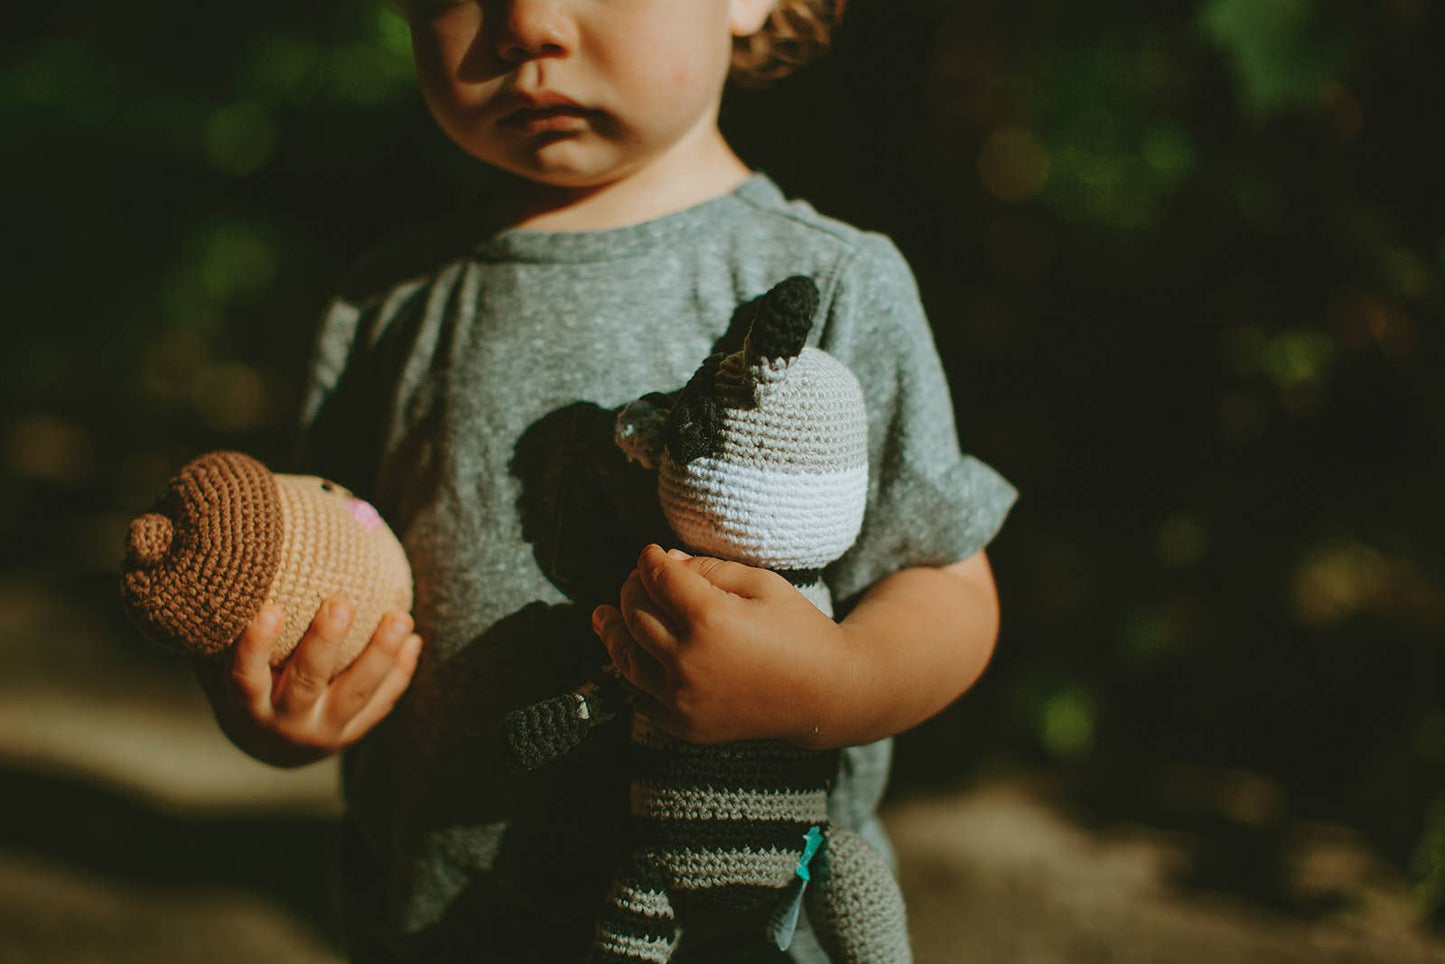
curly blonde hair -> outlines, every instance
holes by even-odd
[[[846,0],[778,0],[777,5],[762,28],[751,36],[735,38],[730,81],[738,86],[752,88],[763,87],[783,78],[822,55],[830,46],[834,29],[841,20]]]

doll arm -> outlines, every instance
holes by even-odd
[[[508,714],[503,725],[503,749],[512,770],[538,768],[562,757],[581,743],[594,729],[609,722],[626,709],[629,697],[624,685],[614,674],[604,670],[582,685],[564,694],[543,700]]]

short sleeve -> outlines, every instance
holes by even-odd
[[[302,396],[293,451],[293,470],[332,479],[363,495],[370,487],[370,466],[375,450],[374,439],[359,437],[374,434],[375,414],[364,411],[369,407],[362,391],[364,360],[361,353],[353,350],[362,313],[356,305],[340,297],[333,299],[321,318]]]
[[[367,249],[346,274],[320,320],[303,391],[293,451],[294,470],[327,477],[370,499],[375,495],[381,461],[396,421],[403,367],[413,355],[430,347],[422,342],[436,336],[449,287],[456,282],[468,241],[465,218],[455,211],[449,216],[422,219],[404,226]]]
[[[433,332],[438,322],[435,311],[429,312],[429,293],[439,279],[447,283],[455,280],[455,266],[416,240],[416,230],[379,242],[354,265],[321,317],[302,395],[293,454],[295,470],[332,479],[367,499],[375,499],[381,462],[396,421],[403,367],[418,347],[423,328]]]
[[[825,574],[834,598],[844,605],[881,578],[906,567],[950,564],[974,555],[995,537],[1018,493],[1000,474],[978,459],[960,452],[951,397],[911,270],[891,241],[879,235],[869,235],[839,271],[819,345],[849,366],[861,383],[869,415],[869,493],[859,540]]]

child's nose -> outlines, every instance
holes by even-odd
[[[540,58],[562,56],[571,50],[574,29],[569,19],[556,0],[511,0],[505,5],[505,19],[497,41],[499,54],[504,61],[514,64]]]

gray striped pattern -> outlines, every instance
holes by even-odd
[[[631,912],[644,917],[663,920],[672,920],[675,915],[670,900],[665,893],[639,887],[625,883],[617,889],[614,901]]]
[[[705,890],[728,886],[753,886],[781,888],[793,879],[800,851],[766,850],[762,851],[705,849],[699,850],[677,849],[660,851],[659,856],[668,869],[671,881],[678,890]]]
[[[671,960],[677,941],[649,940],[626,935],[603,932],[597,935],[597,949],[603,952],[618,955],[643,964],[667,964]]]
[[[631,811],[634,816],[653,819],[716,820],[739,821],[771,820],[807,823],[821,823],[827,819],[827,793],[823,788],[813,791],[781,791],[661,786],[657,784],[637,782],[631,788]]]

